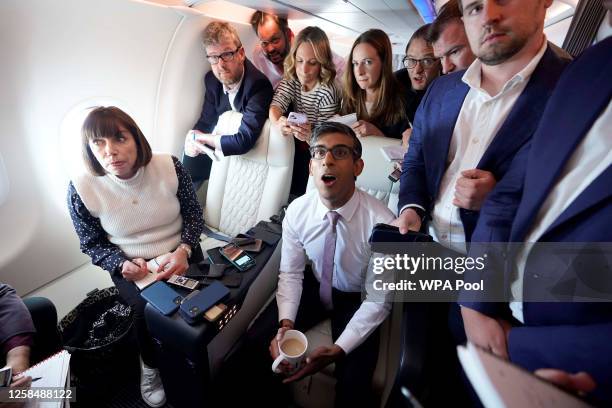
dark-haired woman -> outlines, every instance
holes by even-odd
[[[83,125],[81,143],[87,171],[71,179],[68,194],[68,208],[83,252],[92,258],[92,263],[108,271],[121,296],[134,309],[134,320],[141,356],[141,393],[144,400],[150,407],[159,407],[165,404],[165,395],[158,371],[155,367],[153,343],[144,319],[144,303],[134,282],[148,275],[147,260],[154,259],[159,263],[160,280],[175,274],[184,274],[188,267],[190,257],[201,256],[199,238],[203,228],[202,210],[196,198],[189,175],[175,157],[165,154],[153,154],[150,145],[132,118],[116,107],[99,107],[90,112]]]

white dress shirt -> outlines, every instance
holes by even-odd
[[[223,84],[223,90],[224,92],[228,97],[230,105],[233,111],[237,111],[236,106],[235,108],[234,101],[236,96],[240,88],[243,81],[246,68],[245,68],[241,77],[239,81],[236,83],[230,88],[225,84]]]
[[[470,87],[461,109],[451,138],[447,160],[447,168],[442,179],[429,226],[429,232],[438,243],[461,253],[466,253],[465,234],[459,213],[459,208],[452,203],[455,195],[455,186],[463,171],[476,168],[486,150],[505,121],[547,48],[547,42],[544,37],[543,45],[531,61],[519,72],[506,82],[498,94],[491,95],[481,87],[482,62],[476,59],[465,72],[461,80]],[[402,208],[401,213],[405,208],[417,206],[411,203]]]
[[[312,268],[316,279],[320,280],[322,269],[325,237],[329,224],[325,216],[329,210],[321,201],[317,190],[313,189],[292,202],[288,208],[283,222],[282,249],[278,288],[276,297],[279,311],[279,320],[286,319],[295,321],[301,296],[304,270],[307,262],[312,262]],[[340,215],[336,227],[337,235],[332,282],[332,287],[345,292],[361,292],[365,284],[370,255],[368,239],[375,223],[389,223],[395,219],[394,215],[382,202],[363,191],[357,188],[349,201],[342,207],[336,210]],[[386,318],[391,308],[390,303],[381,303],[365,300],[355,313],[335,343],[348,354],[363,342]]]
[[[226,84],[222,84],[223,88],[223,91],[228,98],[232,111],[238,112],[234,104],[235,98],[239,90],[244,79],[246,68],[243,71],[242,78],[230,88]],[[215,150],[218,157],[224,157],[222,149],[221,138],[229,135],[211,134],[214,139],[215,146]]]
[[[524,242],[529,243],[537,242],[550,226],[591,183],[612,164],[612,138],[609,133],[612,128],[612,106],[609,102],[607,107],[595,122],[587,134],[574,151],[559,177],[558,181],[548,195],[541,207],[529,232],[526,236]],[[532,247],[531,245],[525,245],[517,255],[517,275],[511,285],[511,293],[514,300],[510,304],[513,316],[518,320],[524,323],[522,298],[524,272],[526,261]],[[554,140],[550,140],[553,145]]]

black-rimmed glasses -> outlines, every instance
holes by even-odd
[[[406,68],[411,69],[415,67],[419,62],[423,68],[428,68],[432,66],[438,62],[439,60],[438,58],[428,57],[421,59],[417,59],[407,57],[403,59],[403,63]]]
[[[235,50],[233,51],[228,51],[220,54],[218,55],[206,55],[206,57],[209,63],[213,65],[218,64],[219,60],[220,59],[224,61],[224,62],[228,62],[232,60],[242,47],[242,45]]]
[[[329,148],[319,145],[309,147],[310,153],[312,158],[316,160],[320,160],[324,159],[327,154],[327,152],[331,152],[334,159],[338,160],[342,160],[347,159],[352,156],[352,157],[357,158],[358,154],[353,148],[343,144],[339,144]]]

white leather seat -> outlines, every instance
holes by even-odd
[[[356,180],[356,186],[372,195],[387,204],[393,213],[397,213],[397,197],[399,190],[399,182],[393,184],[388,176],[393,170],[392,164],[388,162],[381,152],[380,147],[400,144],[401,140],[384,137],[371,136],[360,139],[363,150],[362,157],[365,164],[363,172]],[[401,327],[402,306],[394,304],[390,315],[380,328],[380,345],[377,365],[373,377],[373,387],[376,393],[380,395],[382,407],[391,391],[398,365]],[[302,407],[333,407],[335,379],[333,375],[334,365],[332,364],[313,376],[295,383],[292,389],[295,402]],[[330,320],[325,320],[314,327],[306,333],[309,343],[309,352],[320,346],[332,344]],[[310,177],[307,189],[315,188],[314,180]]]
[[[204,212],[205,223],[210,228],[228,236],[234,236],[249,229],[260,221],[265,220],[278,213],[282,206],[287,203],[292,174],[294,155],[294,143],[293,138],[284,137],[267,121],[254,147],[244,155],[223,157],[219,162],[213,162],[209,179]],[[280,258],[280,244],[274,253],[251,286],[240,310],[224,329],[208,346],[211,371],[213,375],[229,350],[246,330],[251,321],[268,300],[276,288]],[[230,111],[222,114],[214,131],[220,134],[233,134],[238,130],[242,117],[241,113]],[[226,243],[202,235],[201,245],[203,250],[225,245]]]
[[[397,198],[399,191],[399,182],[394,183],[387,177],[393,170],[393,166],[383,155],[381,151],[381,147],[401,144],[401,140],[392,138],[371,136],[360,139],[363,150],[362,157],[365,164],[364,170],[357,180],[357,186],[387,204],[394,214],[397,212]]]
[[[268,220],[272,215],[277,214],[281,207],[287,203],[293,167],[294,147],[293,139],[282,136],[275,127],[271,127],[267,120],[256,144],[247,154],[224,157],[218,162],[213,162],[207,189],[204,212],[204,218],[207,226],[228,236],[234,236],[249,229],[261,220]],[[243,115],[239,112],[229,111],[221,115],[213,133],[222,134],[232,134],[237,132]],[[215,247],[223,244],[222,242],[202,236],[202,249]]]

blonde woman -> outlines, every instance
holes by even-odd
[[[284,63],[284,77],[275,92],[269,111],[269,116],[272,123],[277,126],[282,134],[287,137],[291,136],[297,138],[291,193],[298,196],[305,192],[308,176],[308,164],[310,157],[308,149],[308,142],[311,136],[313,128],[338,113],[341,102],[341,93],[335,84],[336,72],[328,39],[325,33],[317,27],[307,27],[298,34]],[[291,111],[305,115],[305,123],[298,123],[286,120],[291,105]]]

